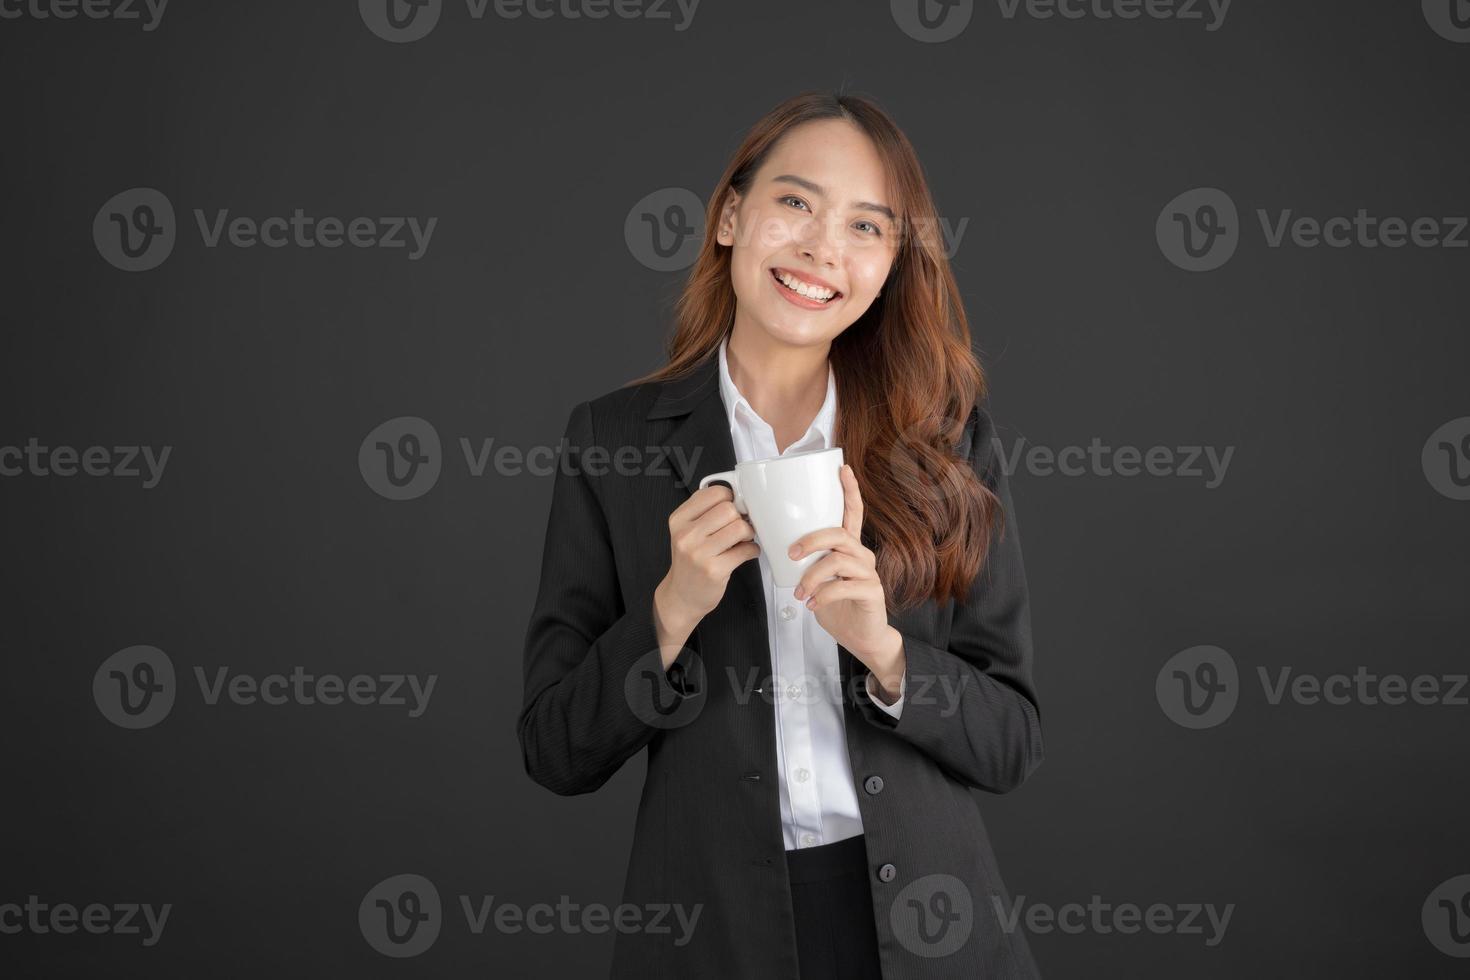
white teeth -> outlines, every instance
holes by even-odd
[[[836,295],[835,291],[808,284],[788,274],[778,272],[777,277],[785,286],[805,297],[821,301],[827,301]]]

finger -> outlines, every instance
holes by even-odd
[[[723,575],[728,577],[736,567],[757,556],[760,552],[759,545],[751,541],[738,544],[722,553],[716,560],[717,566]]]
[[[876,576],[876,572],[858,559],[852,556],[833,551],[807,569],[803,574],[794,593],[796,598],[803,599],[815,593],[824,582],[835,577],[846,579],[864,579]]]
[[[864,508],[855,473],[849,464],[844,464],[841,470],[841,477],[844,490],[844,510],[843,527],[860,541]]]
[[[754,540],[754,530],[750,522],[742,520],[733,521],[718,529],[694,549],[696,556],[718,555],[744,541]]]
[[[795,542],[788,556],[795,559],[819,550],[829,549],[852,555],[870,563],[875,563],[875,555],[844,527],[819,529],[804,535]]]
[[[712,535],[732,524],[749,523],[729,501],[719,501],[692,522],[692,529],[697,535]]]
[[[853,600],[876,599],[882,595],[881,584],[876,580],[857,580],[839,579],[822,585],[816,593],[805,601],[806,607],[814,610],[822,608],[843,600]]]
[[[733,501],[733,492],[727,485],[715,483],[695,492],[672,512],[671,520],[685,524],[692,523],[714,506],[725,501]]]

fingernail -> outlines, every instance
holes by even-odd
[[[793,544],[789,550],[788,554],[792,559],[799,557],[802,552],[802,547],[798,544]]]
[[[793,594],[795,598],[800,599],[804,598],[804,590],[799,586],[795,589]]]

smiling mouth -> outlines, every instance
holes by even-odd
[[[771,272],[772,278],[781,286],[791,292],[811,301],[821,303],[828,303],[844,295],[839,291],[835,291],[807,283],[789,274],[773,268]]]

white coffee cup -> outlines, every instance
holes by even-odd
[[[748,515],[755,530],[755,537],[769,563],[775,587],[795,588],[806,568],[829,552],[822,549],[793,560],[788,557],[789,547],[803,536],[818,529],[841,526],[844,514],[844,493],[840,477],[843,456],[841,447],[804,452],[738,463],[735,470],[710,474],[699,481],[699,490],[716,481],[730,484],[735,507],[743,515]]]

